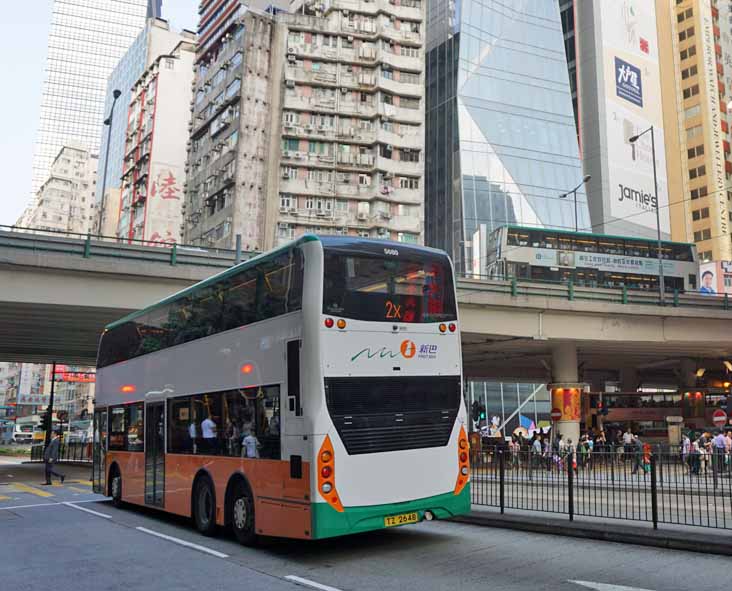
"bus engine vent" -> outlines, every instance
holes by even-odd
[[[384,452],[446,446],[455,423],[460,402],[460,376],[406,376],[395,377],[325,378],[325,390],[328,409],[337,431],[349,455]]]

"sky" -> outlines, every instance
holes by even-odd
[[[0,40],[0,79],[5,81],[0,97],[0,112],[5,113],[0,143],[0,225],[13,225],[27,204],[30,196],[33,149],[36,136],[51,14],[53,0],[31,0],[27,2],[10,2],[6,0],[3,4],[3,30]],[[195,30],[197,23],[197,12],[198,0],[163,0],[163,16],[169,20],[174,28]],[[34,10],[28,9],[32,3]]]

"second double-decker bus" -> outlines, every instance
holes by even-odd
[[[616,288],[624,286],[631,289],[658,290],[659,276],[658,243],[654,240],[519,226],[503,226],[494,231],[488,238],[485,272],[489,277],[565,282],[571,281],[580,286]],[[666,290],[693,291],[697,288],[698,265],[695,244],[661,242],[661,254]]]
[[[100,340],[94,422],[94,490],[110,495],[115,503],[127,502],[192,517],[199,532],[211,534],[217,525],[231,527],[242,543],[252,543],[259,535],[308,539],[323,538],[457,515],[470,510],[466,414],[462,396],[461,347],[452,264],[444,252],[400,243],[307,235],[287,246],[256,257],[108,326]]]

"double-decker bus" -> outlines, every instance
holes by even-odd
[[[114,501],[156,507],[175,514],[192,517],[200,533],[211,534],[217,525],[231,527],[241,543],[252,543],[258,535],[307,539],[323,538],[457,515],[470,510],[466,412],[462,396],[461,347],[452,264],[444,252],[383,241],[307,235],[284,247],[256,257],[108,326],[100,340],[94,422],[93,479],[95,490],[111,496]]]
[[[616,288],[624,286],[631,289],[658,290],[659,275],[658,242],[653,240],[518,226],[504,226],[494,231],[488,238],[485,272],[491,278],[514,277],[520,279],[560,282],[572,281],[579,286]],[[694,244],[663,242],[661,250],[666,291],[694,291],[697,287],[698,266],[696,250]]]

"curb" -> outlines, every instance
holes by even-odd
[[[732,556],[732,536],[729,542],[713,541],[711,534],[716,530],[705,529],[703,533],[649,530],[637,527],[603,523],[586,523],[570,522],[566,520],[542,517],[528,519],[520,516],[478,514],[474,512],[470,514],[450,519],[455,522],[486,527],[502,528],[539,533],[646,546],[668,549]]]

